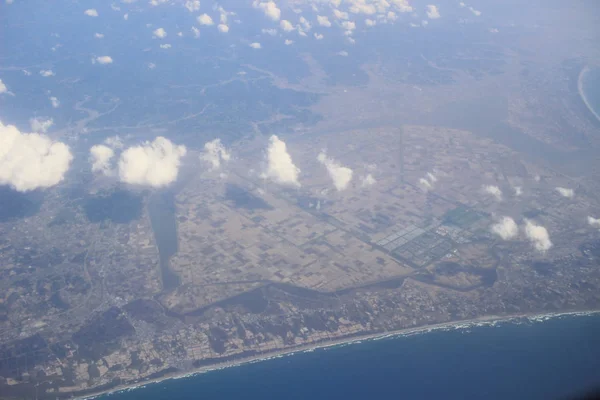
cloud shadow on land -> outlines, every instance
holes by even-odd
[[[44,195],[42,191],[19,192],[7,186],[0,186],[0,222],[6,222],[15,219],[30,217],[38,213],[44,200]]]
[[[89,198],[84,201],[84,209],[86,216],[90,222],[101,222],[107,220],[117,223],[125,224],[140,218],[142,211],[143,203],[141,195],[132,193],[125,190],[117,190],[107,195]]]

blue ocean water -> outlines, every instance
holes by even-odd
[[[309,399],[313,400],[352,399],[529,399],[555,399],[582,393],[593,387],[600,387],[600,314],[589,316],[564,316],[542,321],[501,322],[493,326],[477,326],[464,329],[440,330],[418,334],[364,342],[312,351],[206,373],[191,377],[165,381],[110,395],[110,400],[135,400],[242,399]]]

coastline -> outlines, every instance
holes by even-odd
[[[589,66],[586,65],[581,71],[578,78],[578,91],[580,96],[584,102],[589,111],[595,116],[598,121],[600,121],[600,114],[598,114],[590,104],[588,99],[585,94],[585,91],[583,87],[583,81],[585,74],[587,74],[590,70]]]
[[[125,384],[90,395],[72,398],[84,400],[89,400],[108,395],[135,390],[150,385],[160,383],[164,381],[188,378],[209,372],[251,364],[301,353],[311,352],[317,350],[362,343],[364,341],[371,341],[411,336],[441,330],[449,330],[468,329],[473,327],[490,326],[500,323],[516,322],[520,320],[526,320],[530,322],[541,322],[551,319],[572,316],[592,316],[600,314],[600,310],[584,310],[582,311],[571,311],[559,312],[514,314],[503,316],[490,315],[466,320],[460,320],[392,331],[353,336],[290,348],[232,361],[202,367],[189,371],[166,374],[158,378],[136,383]]]

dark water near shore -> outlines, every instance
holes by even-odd
[[[110,396],[110,400],[257,399],[310,399],[315,400],[354,399],[559,399],[582,393],[591,388],[600,386],[600,315],[590,316],[566,316],[538,322],[527,321],[498,323],[494,326],[479,326],[462,329],[430,332],[408,336],[371,341],[292,355],[176,380],[170,380]]]

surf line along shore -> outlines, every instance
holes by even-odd
[[[159,378],[116,386],[116,387],[89,395],[78,397],[83,400],[89,400],[98,398],[102,396],[135,390],[170,380],[190,378],[204,373],[261,362],[302,353],[311,352],[316,350],[358,344],[364,341],[368,341],[406,337],[414,335],[428,333],[433,331],[467,329],[484,326],[493,326],[499,323],[505,323],[525,321],[530,322],[541,322],[555,318],[577,316],[592,316],[600,314],[600,310],[581,310],[575,311],[540,313],[532,313],[514,314],[498,316],[494,315],[478,317],[473,319],[452,321],[442,323],[392,331],[342,337],[338,339],[331,339],[272,352],[267,352],[233,361],[224,362],[198,368],[194,370],[169,373]]]
[[[581,71],[578,78],[578,90],[579,94],[586,106],[595,117],[600,121],[600,114],[593,107],[590,103],[585,93],[584,83],[585,75],[589,73],[591,70],[589,66],[585,66]]]

